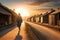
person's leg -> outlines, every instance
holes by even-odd
[[[19,33],[20,31],[20,26],[19,28]]]
[[[20,28],[19,26],[19,30],[20,32]]]

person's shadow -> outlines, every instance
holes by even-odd
[[[21,38],[20,33],[18,30],[18,33],[15,39],[16,40],[22,40],[22,36]]]

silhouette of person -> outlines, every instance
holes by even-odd
[[[19,30],[20,33],[21,22],[22,24],[22,18],[20,14],[18,14],[17,19],[17,26]]]

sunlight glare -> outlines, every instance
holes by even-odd
[[[22,17],[29,16],[29,11],[25,8],[18,8],[16,9],[15,10],[15,11],[17,14],[20,13]]]

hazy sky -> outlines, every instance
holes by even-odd
[[[55,10],[56,8],[60,8],[60,0],[0,0],[0,3],[1,3],[11,9],[15,9],[20,7],[23,6],[23,7],[28,7],[29,9],[31,9],[30,11],[32,11],[31,13],[34,13],[35,12],[35,13],[39,13],[39,12],[37,12],[37,10],[40,11],[38,9],[40,9],[40,8],[54,8]],[[34,9],[32,10],[32,9]],[[34,11],[33,11],[34,10]]]
[[[21,5],[22,4],[24,5],[28,4],[33,5],[37,5],[43,2],[50,2],[54,1],[55,2],[60,0],[0,0],[1,3],[6,6],[12,9]]]

